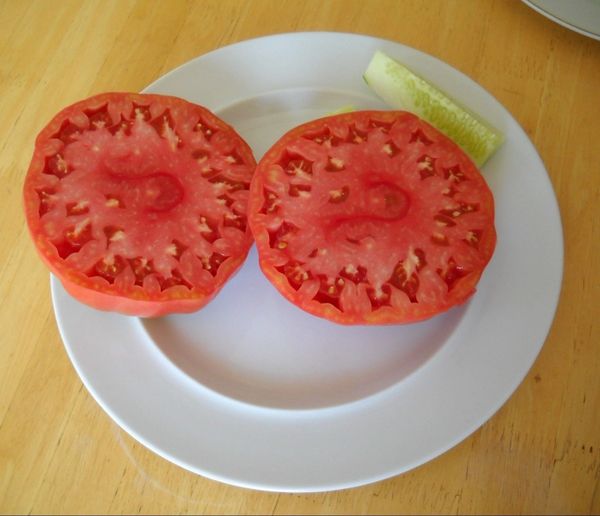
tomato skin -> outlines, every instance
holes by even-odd
[[[230,126],[203,107],[175,97],[160,95],[111,92],[86,99],[63,109],[38,134],[23,189],[24,208],[29,232],[41,259],[74,298],[97,309],[144,317],[193,312],[209,303],[244,262],[253,240],[245,215],[247,191],[256,163],[250,147]],[[107,252],[95,251],[99,257],[106,256],[107,270],[97,267],[91,271],[79,255],[90,254],[98,237],[106,241]],[[55,225],[71,219],[75,222],[70,229],[58,236],[52,232]],[[157,250],[158,242],[169,242],[169,231],[179,232],[169,247]],[[110,223],[101,218],[112,209],[122,209],[123,215],[113,216]],[[203,159],[209,156],[215,170],[203,173]],[[210,217],[212,236],[203,232],[205,215]],[[140,252],[127,255],[126,236],[134,239],[130,247]],[[171,278],[166,264],[173,262],[183,273],[173,269]],[[197,248],[208,250],[205,258],[198,256]],[[68,188],[75,197],[65,204]],[[122,193],[117,196],[113,190],[102,191],[109,185]],[[152,265],[162,261],[162,270],[152,269]],[[108,252],[109,246],[120,249],[117,253]],[[193,221],[199,232],[189,231]],[[150,255],[142,257],[140,249],[146,249]],[[178,229],[180,217],[187,226]],[[83,202],[76,196],[81,192],[85,193]],[[98,152],[104,157],[99,162],[96,158]],[[116,271],[113,278],[110,274],[110,266]],[[139,148],[134,152],[128,142]],[[54,197],[61,197],[60,206]]]
[[[117,312],[126,315],[148,318],[160,317],[174,313],[193,313],[205,306],[216,297],[220,289],[202,295],[198,295],[194,298],[188,297],[179,297],[174,296],[170,299],[159,301],[144,299],[133,299],[129,297],[117,296],[97,290],[93,290],[86,286],[62,278],[60,282],[69,294],[81,302],[99,310]],[[229,279],[238,271],[247,256],[243,255],[237,262],[230,265],[231,271],[226,275]]]
[[[313,315],[341,325],[373,325],[406,324],[419,322],[427,320],[467,301],[476,292],[475,288],[482,274],[472,275],[461,282],[459,290],[453,298],[453,304],[442,309],[436,308],[424,309],[420,311],[413,311],[409,314],[403,314],[391,308],[383,307],[377,310],[364,313],[360,316],[349,316],[341,312],[333,306],[325,303],[321,303],[313,300],[308,301],[300,299],[295,292],[290,289],[287,281],[268,261],[259,259],[259,265],[263,273],[283,296],[290,302],[305,311]]]
[[[495,247],[494,206],[492,193],[472,161],[451,141],[428,124],[409,113],[364,111],[332,116],[306,123],[287,132],[268,150],[258,164],[251,186],[249,205],[249,223],[253,232],[263,273],[284,297],[306,312],[339,324],[352,325],[402,324],[423,321],[463,303],[472,296]],[[343,247],[358,241],[341,226],[363,218],[376,236],[371,243],[379,250],[375,261],[362,263],[359,257],[369,253],[357,248],[356,260],[373,277],[387,268],[384,278],[375,286],[363,277],[359,279],[355,269],[344,277]],[[402,265],[411,273],[410,259],[404,254],[394,270],[387,255],[394,255],[394,237],[399,247],[408,248],[418,266],[418,256],[423,255],[422,271],[416,270],[412,276],[402,276]],[[362,155],[351,149],[349,143],[366,144],[375,140],[389,157],[397,159],[397,171],[382,161],[387,157],[373,157],[376,149],[367,147]],[[431,185],[440,184],[435,208],[421,198],[417,184],[426,185],[431,198]],[[429,232],[412,247],[395,234],[413,233],[422,225]],[[316,266],[318,246],[337,249],[325,265],[329,272]],[[456,237],[465,220],[475,221],[459,242]],[[433,156],[417,165],[415,151],[425,155],[433,147]],[[417,179],[403,186],[401,175],[413,171]],[[329,184],[329,201],[323,193],[323,184]],[[456,263],[452,253],[461,259]],[[339,156],[348,156],[347,163]]]

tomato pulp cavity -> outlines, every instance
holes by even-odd
[[[484,269],[491,258],[496,242],[493,195],[477,168],[459,147],[429,124],[406,112],[363,111],[332,116],[307,123],[291,130],[269,149],[258,165],[251,186],[249,206],[249,222],[255,237],[262,271],[286,298],[308,312],[342,324],[376,324],[413,322],[429,318],[463,302],[472,295]]]
[[[256,164],[250,148],[233,129],[205,108],[174,97],[147,94],[107,93],[84,100],[61,111],[39,134],[24,186],[25,207],[28,226],[38,251],[48,266],[73,296],[95,308],[142,316],[153,316],[197,310],[211,300],[243,262],[253,241],[246,217],[249,184]]]

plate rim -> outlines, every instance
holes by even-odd
[[[548,7],[543,0],[522,0],[522,2],[535,11],[550,20],[572,31],[590,38],[600,41],[600,32],[593,32],[576,24],[572,21],[562,18],[557,14],[548,9]],[[597,9],[600,13],[600,4]]]
[[[122,428],[136,440],[163,458],[188,470],[214,480],[241,487],[267,491],[283,492],[317,492],[351,488],[375,482],[403,473],[423,464],[444,453],[458,444],[487,422],[509,399],[521,383],[533,365],[543,346],[551,329],[560,298],[563,277],[564,259],[564,238],[559,206],[548,173],[539,154],[518,122],[500,102],[474,80],[456,68],[436,57],[398,42],[368,35],[340,32],[309,31],[305,32],[271,34],[232,43],[191,59],[168,72],[147,86],[144,91],[153,89],[164,79],[175,74],[180,70],[190,66],[207,55],[252,42],[271,39],[275,37],[284,38],[292,36],[298,38],[328,35],[327,37],[353,37],[364,38],[409,49],[420,55],[426,55],[450,68],[480,89],[497,104],[520,130],[526,144],[545,173],[545,179],[552,195],[558,221],[558,236],[561,252],[558,258],[560,272],[558,279],[558,288],[550,310],[549,322],[544,337],[539,344],[531,362],[524,369],[524,373],[515,379],[513,383],[497,406],[489,407],[485,415],[477,422],[458,434],[441,449],[432,450],[430,454],[413,463],[405,465],[393,471],[385,471],[378,475],[351,482],[347,482],[336,485],[273,486],[263,485],[258,482],[249,482],[224,476],[202,469],[158,448],[133,429],[107,405],[81,367],[70,344],[65,323],[61,321],[57,307],[60,303],[60,286],[56,278],[52,277],[51,284],[53,304],[60,333],[70,359],[85,386],[104,411]]]

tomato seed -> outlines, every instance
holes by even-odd
[[[150,124],[156,131],[159,136],[167,141],[171,149],[174,150],[182,146],[182,141],[174,128],[175,125],[168,108],[163,114],[150,122]]]
[[[69,242],[75,244],[82,245],[88,241],[92,238],[92,230],[90,218],[86,218],[70,228],[65,231],[65,236]]]
[[[355,124],[350,124],[348,131],[348,135],[346,139],[346,142],[354,144],[359,144],[365,142],[367,139],[367,133],[356,128]]]
[[[261,208],[260,212],[264,214],[271,214],[277,212],[279,208],[281,202],[278,196],[274,193],[270,191],[265,189],[263,193],[264,199],[263,207]]]
[[[204,257],[200,257],[200,259],[204,269],[208,271],[212,276],[216,276],[216,275],[221,264],[226,260],[227,256],[223,255],[219,253],[213,252],[209,258]]]
[[[166,249],[166,253],[171,256],[178,260],[187,248],[184,244],[179,241],[175,239]]]
[[[61,126],[60,130],[54,137],[61,140],[65,145],[74,142],[81,129],[70,121],[66,119]]]
[[[435,159],[428,155],[424,155],[417,160],[417,170],[419,171],[421,179],[423,180],[434,175],[435,175],[435,169],[434,167],[435,163]]]
[[[333,190],[329,191],[329,197],[328,202],[332,203],[337,204],[344,202],[348,198],[349,194],[349,187],[344,185],[341,189]]]
[[[238,214],[234,212],[230,213],[226,213],[224,216],[223,226],[227,227],[231,227],[236,228],[244,232],[247,226],[247,221],[246,217]]]
[[[130,119],[133,119],[145,121],[150,121],[152,117],[149,106],[143,105],[134,104],[133,110],[130,116]]]
[[[330,148],[338,146],[342,141],[338,136],[333,135],[328,127],[327,127],[322,130],[318,132],[314,133],[308,133],[303,135],[303,139],[304,138],[311,140],[320,145]]]
[[[44,188],[36,190],[39,198],[39,207],[38,212],[40,217],[52,209],[53,199],[54,195],[56,194],[56,190],[49,188]]]
[[[287,247],[287,242],[287,238],[298,230],[298,227],[286,221],[284,221],[279,228],[275,231],[269,231],[269,238],[271,248],[281,248],[279,246],[280,242],[284,242],[284,248]],[[282,239],[286,239],[285,241]]]
[[[208,165],[205,165],[201,168],[200,172],[201,176],[205,178],[210,180],[215,177],[219,173],[219,169],[214,168]]]
[[[210,221],[206,216],[199,216],[198,223],[198,230],[203,238],[210,243],[214,242],[219,236],[218,227],[215,223]]]
[[[440,215],[452,218],[456,218],[461,216],[467,213],[478,211],[480,205],[471,203],[459,202],[458,206],[451,208],[443,209],[438,212]]]
[[[163,114],[151,120],[149,125],[151,125],[155,130],[160,137],[164,138],[167,131],[173,127],[173,121],[170,114],[168,108]]]
[[[131,134],[131,130],[132,122],[124,120],[121,120],[120,122],[108,128],[109,132],[114,136],[118,138],[122,138]]]
[[[95,274],[102,277],[112,284],[113,284],[117,276],[128,266],[128,262],[120,255],[106,257],[95,264],[94,269]]]
[[[154,271],[152,262],[145,258],[139,257],[127,260],[136,278],[135,283],[139,286],[143,286],[144,278],[149,274],[153,273]]]
[[[211,139],[217,131],[217,129],[211,126],[201,119],[197,123],[192,131],[202,133],[207,141]]]
[[[369,128],[376,129],[377,129],[386,134],[390,131],[393,125],[393,123],[378,120],[372,119],[369,122]]]
[[[468,179],[458,165],[453,167],[443,169],[443,172],[445,179],[449,180],[455,183],[460,183]]]
[[[107,240],[107,248],[110,243],[119,241],[125,239],[125,233],[123,229],[115,226],[107,226],[103,228],[104,235],[105,233]]]
[[[477,249],[479,248],[479,245],[482,234],[482,230],[472,230],[468,231],[466,236],[464,240],[467,244]]]
[[[312,274],[304,268],[304,264],[300,262],[296,261],[290,261],[283,266],[275,267],[278,271],[286,276],[291,286],[297,291],[305,281],[312,278]]]
[[[218,175],[213,177],[209,179],[209,182],[220,188],[225,188],[228,193],[231,193],[240,190],[247,190],[249,187],[249,183],[241,181],[232,180],[219,173]]]
[[[339,172],[344,170],[345,168],[345,164],[343,160],[341,159],[329,156],[328,161],[325,167],[325,170],[331,172]]]
[[[197,149],[192,152],[191,157],[200,164],[204,163],[208,160],[210,155],[209,152],[201,149]]]
[[[356,266],[352,264],[348,264],[338,273],[340,277],[348,279],[357,284],[367,281],[367,269],[362,266]]]
[[[448,227],[455,226],[456,224],[452,218],[442,213],[439,213],[434,216],[434,220],[435,220],[437,225],[443,227]]]
[[[413,272],[409,277],[407,274],[405,264],[401,261],[396,266],[392,275],[389,280],[392,285],[404,292],[412,303],[418,303],[417,294],[419,287],[419,279],[417,274]]]
[[[290,184],[288,190],[288,195],[292,197],[309,197],[312,189],[311,185],[294,184]]]
[[[437,272],[440,276],[446,283],[448,287],[448,291],[452,290],[458,281],[470,272],[457,264],[454,258],[450,258],[445,268],[443,269],[437,269],[436,273]]]
[[[228,208],[232,206],[234,202],[234,200],[230,197],[226,195],[222,195],[218,197],[217,198],[217,204],[228,207]]]
[[[106,207],[113,208],[125,208],[125,207],[122,201],[117,196],[110,194],[106,195],[105,196],[106,200],[105,205]]]
[[[452,185],[450,185],[450,186],[443,189],[441,193],[445,196],[453,198],[452,197],[459,191]]]
[[[340,297],[344,284],[344,280],[341,278],[332,279],[324,275],[319,275],[318,278],[320,282],[319,290],[313,299],[322,303],[328,303],[340,309]],[[341,279],[341,283],[337,281]]]
[[[93,238],[91,222],[89,219],[85,219],[74,226],[65,230],[64,235],[65,239],[72,247],[72,252],[77,252],[82,246]]]
[[[382,150],[384,153],[390,157],[393,157],[397,155],[400,151],[400,150],[391,140],[387,142],[383,146]]]
[[[99,109],[94,111],[90,110],[84,111],[87,116],[89,120],[91,130],[96,130],[108,127],[112,125],[112,120],[105,105]]]
[[[416,265],[416,271],[418,272],[424,267],[427,265],[426,257],[425,252],[421,249],[418,248],[413,251],[413,258],[416,262],[415,267]]]
[[[66,211],[67,216],[75,216],[85,214],[89,212],[89,201],[80,201],[78,202],[70,202],[65,205]]]
[[[46,159],[45,167],[42,173],[53,175],[60,179],[64,178],[66,176],[71,172],[71,168],[69,167],[61,154],[58,153],[52,156],[51,156]]]
[[[449,245],[449,242],[447,236],[443,234],[438,232],[434,232],[431,236],[431,241],[436,244],[438,245],[445,246]]]
[[[242,164],[243,160],[239,153],[234,150],[233,151],[226,155],[225,160],[227,163],[232,164]]]
[[[419,281],[417,276],[413,274],[410,279],[410,280],[405,283],[401,289],[408,297],[412,304],[418,302],[417,296],[417,292],[419,287]]]
[[[391,300],[391,287],[387,284],[383,284],[381,287],[377,288],[371,286],[367,287],[366,291],[369,298],[371,302],[371,305],[373,310],[380,308],[384,306],[390,306]]]
[[[309,178],[313,173],[312,166],[313,168],[313,162],[298,155],[286,152],[283,157],[279,160],[279,164],[283,169],[287,175],[294,176],[299,176],[305,178]]]

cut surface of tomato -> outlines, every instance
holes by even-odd
[[[25,211],[30,233],[43,260],[73,296],[96,308],[141,316],[153,316],[197,310],[211,300],[244,261],[252,243],[252,236],[247,223],[247,205],[249,185],[256,165],[251,149],[233,129],[205,108],[178,98],[160,95],[125,93],[106,93],[79,102],[61,111],[38,135],[32,160],[24,184]]]
[[[309,313],[343,324],[381,324],[414,322],[429,318],[463,302],[472,295],[484,269],[491,258],[496,242],[493,195],[480,172],[459,147],[429,124],[406,112],[361,111],[333,116],[310,122],[291,130],[272,146],[260,161],[252,181],[249,204],[249,222],[255,238],[262,271],[286,298]]]

